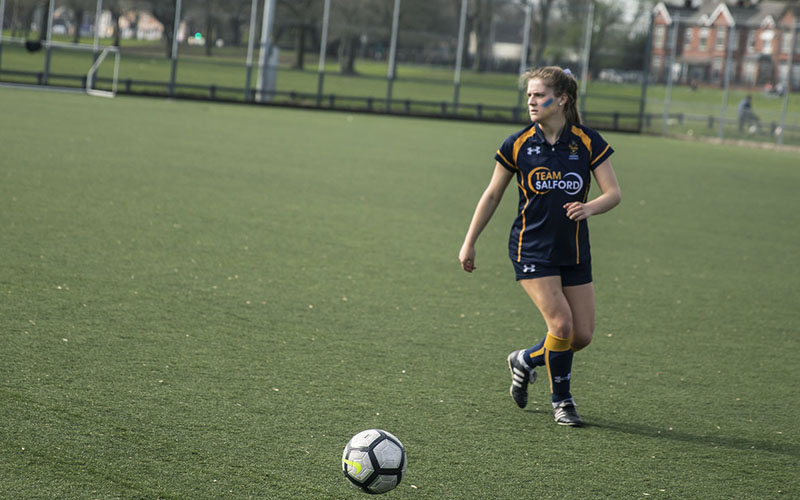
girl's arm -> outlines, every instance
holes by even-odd
[[[476,208],[463,244],[459,254],[459,260],[463,269],[468,272],[472,272],[476,268],[474,264],[475,258],[475,244],[480,234],[488,223],[500,202],[507,187],[514,174],[497,162],[492,177],[488,186],[481,197]]]
[[[621,191],[615,173],[611,164],[610,160],[606,160],[600,165],[594,169],[593,173],[602,194],[587,203],[575,202],[571,202],[564,205],[567,217],[574,221],[578,221],[586,219],[591,216],[600,214],[610,210],[620,203],[621,199]]]

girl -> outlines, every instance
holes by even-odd
[[[594,327],[595,308],[587,218],[610,210],[621,201],[621,191],[609,158],[614,151],[597,132],[581,124],[577,103],[577,83],[569,71],[556,67],[544,67],[526,72],[522,77],[527,84],[528,108],[532,124],[507,138],[495,154],[496,164],[490,183],[479,200],[459,255],[461,266],[467,273],[475,270],[475,243],[496,209],[512,177],[516,177],[519,193],[519,209],[509,237],[509,252],[518,280],[542,315],[548,330],[545,337],[533,347],[512,352],[506,359],[512,376],[511,396],[521,409],[527,405],[527,385],[536,379],[535,367],[544,366],[548,375],[555,420],[560,425],[583,426],[570,391],[570,383],[573,354],[591,343]],[[602,194],[587,202],[592,173]]]

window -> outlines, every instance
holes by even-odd
[[[756,31],[749,31],[748,33],[746,45],[746,49],[748,53],[752,53],[755,52]]]
[[[749,84],[755,84],[756,81],[757,65],[755,62],[746,62],[743,69],[743,77],[745,82]]]
[[[791,44],[791,40],[792,36],[791,32],[787,32],[789,33],[783,33],[782,35],[781,48],[781,53],[787,54],[790,52]]]
[[[699,31],[699,39],[698,50],[702,51],[706,51],[708,47],[708,43],[709,29],[707,28],[701,28]]]
[[[660,73],[661,69],[662,61],[662,57],[659,55],[653,55],[651,63],[651,73],[656,75]]]
[[[712,79],[716,79],[720,77],[721,72],[723,64],[723,59],[720,57],[715,57],[712,61]]]
[[[777,77],[778,82],[785,82],[787,81],[788,73],[788,67],[787,63],[784,62],[779,65],[778,70],[778,79]]]
[[[727,28],[720,27],[716,29],[716,33],[715,50],[725,50],[725,41],[727,32]]]
[[[690,49],[692,42],[694,30],[690,28],[685,31],[684,46],[686,50]]]
[[[774,32],[771,30],[767,30],[762,32],[760,37],[762,45],[761,50],[761,54],[767,55],[772,54],[773,49],[772,44],[774,37]]]
[[[665,44],[666,26],[664,25],[656,25],[654,31],[654,38],[653,42],[654,44],[654,48],[659,49],[663,48]]]

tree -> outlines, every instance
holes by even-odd
[[[355,66],[355,61],[361,38],[364,34],[365,26],[376,17],[375,12],[369,0],[341,0],[331,3],[331,20],[336,19],[340,21],[329,26],[329,33],[331,38],[338,47],[338,57],[340,68],[340,73],[352,75],[356,73]]]
[[[233,0],[226,2],[225,8],[228,30],[225,39],[235,46],[238,47],[242,45],[244,31],[243,26],[249,26],[251,6],[251,0]],[[248,33],[249,38],[257,35],[253,33]]]
[[[171,58],[173,36],[177,36],[177,33],[174,34],[175,12],[177,0],[151,0],[146,4],[149,4],[149,9],[152,14],[164,27],[164,35],[166,54],[167,58]]]
[[[622,21],[624,12],[624,8],[618,0],[611,0],[601,1],[597,0],[596,4],[593,30],[591,48],[589,56],[589,67],[590,73],[594,76],[602,69],[603,63],[600,53],[603,48],[612,46],[608,42],[610,37],[617,28],[621,28],[623,25]],[[624,51],[624,47],[619,48]]]
[[[22,30],[22,37],[27,38],[29,34],[36,8],[39,3],[35,0],[14,0],[11,13],[10,20],[11,36],[16,37]]]
[[[492,47],[490,46],[491,26],[493,21],[494,11],[494,0],[473,0],[474,6],[470,16],[472,20],[471,24],[475,33],[476,41],[476,48],[475,57],[473,61],[473,69],[477,72],[483,72],[489,69]]]
[[[80,32],[84,16],[86,12],[93,12],[96,4],[92,5],[91,0],[67,0],[66,5],[72,12],[73,22],[75,26],[73,36],[73,43],[79,43],[80,39]]]
[[[534,6],[532,24],[532,46],[534,49],[533,64],[539,66],[546,64],[543,56],[547,47],[549,39],[550,17],[555,0],[537,0]]]
[[[298,69],[304,69],[306,43],[312,37],[321,21],[322,3],[318,0],[278,0],[278,10],[277,19],[282,20],[277,23],[275,40],[279,40],[285,32],[294,36],[295,58],[293,68]]]
[[[49,18],[49,2],[45,0],[38,1],[38,3],[40,9],[39,24],[39,41],[45,40],[47,36],[47,29]]]

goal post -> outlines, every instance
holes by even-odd
[[[119,47],[113,46],[104,46],[87,73],[85,90],[87,94],[96,96],[109,97],[114,97],[116,94],[119,74],[120,54]],[[115,59],[111,91],[99,90],[93,88],[97,72],[101,64],[105,59],[109,52],[113,52]],[[92,52],[97,53],[98,47],[88,44],[57,42],[47,40],[43,42],[45,48],[54,48]]]
[[[86,83],[86,91],[89,95],[105,97],[113,97],[116,95],[118,82],[120,57],[120,52],[118,47],[112,46],[106,46],[99,55],[87,74]],[[114,52],[115,59],[114,66],[111,91],[100,90],[93,88],[96,74],[100,66],[105,59],[109,52]]]
[[[106,97],[115,97],[118,85],[120,62],[121,55],[119,47],[111,45],[105,46],[97,46],[90,44],[59,42],[49,40],[33,41],[24,38],[0,36],[0,45],[9,43],[25,47],[29,50],[38,50],[42,48],[46,50],[57,49],[67,51],[91,52],[95,54],[94,61],[86,74],[84,90],[87,94]],[[114,54],[114,67],[112,75],[111,90],[100,90],[94,88],[97,78],[97,73],[101,65],[106,59],[110,52]],[[45,68],[45,73],[49,72],[49,68]],[[28,48],[28,44],[36,48]],[[49,79],[46,74],[45,81]]]

